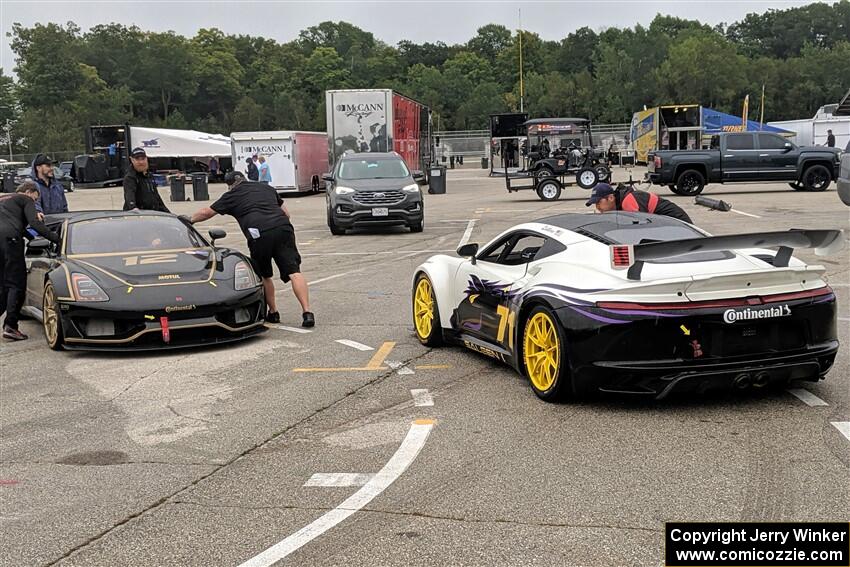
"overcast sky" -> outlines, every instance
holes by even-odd
[[[512,29],[518,28],[518,12],[521,7],[523,28],[539,34],[545,39],[558,40],[584,25],[596,30],[608,27],[631,27],[638,23],[647,24],[659,13],[697,20],[713,25],[722,22],[729,23],[743,18],[747,13],[803,5],[811,2],[744,0],[606,1],[450,1],[323,1],[305,2],[295,1],[135,0],[72,1],[66,0],[0,0],[0,26],[2,30],[0,64],[7,74],[11,73],[15,61],[6,36],[15,21],[29,27],[37,23],[73,21],[84,30],[101,23],[117,22],[153,31],[172,31],[191,37],[199,28],[216,27],[227,33],[262,36],[285,42],[294,39],[300,30],[327,20],[346,21],[372,33],[379,39],[393,45],[404,38],[418,43],[442,41],[449,44],[466,42],[485,23],[498,23]]]

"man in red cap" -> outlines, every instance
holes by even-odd
[[[629,186],[621,184],[615,189],[607,183],[599,183],[593,189],[591,195],[585,206],[595,205],[598,212],[619,211],[641,212],[669,216],[693,224],[692,220],[682,208],[668,200],[648,192],[636,190]]]

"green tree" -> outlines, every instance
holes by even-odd
[[[157,117],[165,124],[186,121],[184,113],[170,121],[169,117],[175,109],[184,108],[193,100],[198,87],[195,71],[195,63],[188,40],[171,32],[165,33],[151,33],[146,35],[145,46],[139,57],[139,80],[148,86],[138,97],[146,109],[149,117]]]
[[[512,34],[510,30],[503,25],[495,24],[489,24],[478,28],[475,36],[469,40],[466,46],[468,50],[487,60],[492,64],[495,63],[497,55],[510,46],[512,42]]]
[[[195,115],[208,116],[215,115],[219,129],[228,129],[229,115],[243,95],[244,91],[242,83],[244,71],[236,56],[236,51],[234,43],[218,29],[201,29],[190,42],[192,65],[197,83],[197,95],[190,107]]]
[[[58,105],[64,102],[70,93],[75,93],[84,80],[79,68],[81,40],[78,27],[70,22],[64,27],[50,23],[45,25],[37,24],[31,28],[25,28],[18,24],[13,24],[11,47],[17,58],[16,72],[21,91],[27,94],[20,101],[25,108],[39,108]]]

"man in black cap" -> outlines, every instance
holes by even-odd
[[[246,168],[247,176],[248,180],[253,181],[259,181],[259,171],[257,166],[254,162],[252,158],[248,157],[250,158],[246,158]]]
[[[24,238],[31,238],[26,228],[28,225],[39,234],[53,242],[59,242],[59,236],[47,228],[39,218],[34,204],[39,198],[39,187],[34,181],[28,180],[18,186],[16,193],[0,195],[0,315],[6,314],[2,334],[3,338],[11,340],[24,340],[29,338],[18,329],[18,322],[26,291],[27,270],[25,260]]]
[[[263,282],[268,310],[265,321],[279,324],[280,318],[276,304],[272,260],[278,267],[283,282],[291,281],[294,293],[302,308],[302,327],[312,327],[316,324],[314,314],[310,311],[308,285],[300,270],[301,257],[298,252],[293,227],[289,218],[289,213],[278,194],[265,183],[246,180],[240,171],[230,171],[224,177],[229,190],[214,203],[195,212],[190,219],[193,224],[204,221],[218,214],[224,214],[234,216],[247,240],[251,258]]]
[[[170,212],[159,195],[155,181],[149,170],[148,158],[144,149],[136,146],[130,153],[130,161],[133,168],[126,175],[123,181],[124,201],[123,211],[136,209],[153,210],[164,212]]]
[[[595,205],[598,212],[619,211],[641,212],[669,216],[693,224],[690,218],[685,211],[675,204],[668,200],[651,193],[634,189],[630,186],[621,184],[615,189],[606,183],[599,183],[592,189],[591,197],[586,201],[586,206]]]
[[[44,154],[37,154],[32,163],[31,173],[30,177],[37,184],[39,192],[39,197],[35,204],[36,210],[44,215],[68,212],[68,206],[65,194],[64,188],[60,182],[55,179],[52,160]]]

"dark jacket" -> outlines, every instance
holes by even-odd
[[[49,229],[43,222],[38,220],[35,202],[27,195],[20,193],[0,195],[0,238],[12,238],[29,237],[26,229],[27,225],[31,226],[38,234],[54,242],[58,242],[59,238],[57,234]]]
[[[692,220],[683,209],[671,202],[652,193],[636,190],[628,186],[620,186],[615,192],[616,206],[617,210],[655,214],[668,216],[693,224]]]
[[[38,186],[40,194],[38,199],[35,203],[36,210],[45,214],[44,215],[68,212],[68,206],[64,188],[60,182],[54,178],[51,179],[49,184],[45,184],[37,175],[33,160],[30,177]]]
[[[250,181],[259,181],[259,171],[257,166],[252,162],[247,163],[247,176]]]
[[[829,134],[827,138],[827,146],[830,147],[835,147],[836,142],[834,134]]]
[[[144,173],[140,173],[131,168],[123,180],[124,196],[124,201],[123,210],[141,209],[144,210],[152,210],[164,212],[170,212],[160,197],[156,184],[150,171]]]

